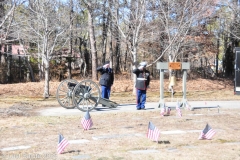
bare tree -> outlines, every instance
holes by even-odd
[[[113,19],[112,17],[113,22],[115,22],[115,26],[119,31],[121,35],[122,41],[128,48],[129,52],[131,52],[132,56],[132,61],[133,63],[137,61],[137,51],[141,38],[140,40],[141,28],[142,28],[144,24],[143,25],[146,9],[146,1],[144,0],[138,0],[136,1],[125,1],[120,4],[119,3],[119,8],[116,9],[118,10],[114,10],[110,8],[112,13],[116,13],[112,15]]]
[[[73,58],[73,16],[74,18],[73,9],[73,0],[70,0],[70,14],[69,12],[70,16],[69,23],[70,24],[69,29],[70,30],[69,33],[70,31],[69,38],[69,50],[68,65],[68,78],[70,79],[72,78],[71,71],[71,62],[73,61],[72,56]]]
[[[190,30],[200,22],[211,15],[214,9],[214,1],[210,1],[206,0],[202,1],[188,0],[180,1],[158,0],[154,0],[151,4],[152,11],[154,11],[159,20],[157,24],[159,33],[158,36],[161,36],[161,46],[163,47],[163,51],[159,56],[153,63],[157,62],[162,56],[166,53],[170,62],[176,61],[177,57],[182,53],[181,51],[182,47],[188,43],[187,38],[193,36],[194,32]]]
[[[108,28],[109,28],[108,24],[109,24],[110,13],[108,11],[107,7],[106,3],[107,5],[107,0],[104,0],[103,4],[102,5],[102,45],[101,43],[102,51],[102,56],[101,60],[102,64],[104,64],[106,59],[107,49]]]
[[[120,33],[122,39],[118,40],[120,37],[119,35],[118,37],[118,33],[116,38],[118,42],[121,40],[125,45],[129,49],[127,50],[131,53],[131,57],[132,65],[133,63],[135,68],[137,63],[136,63],[138,59],[137,56],[138,52],[137,51],[140,43],[142,39],[140,38],[141,32],[141,28],[143,27],[144,23],[144,19],[146,11],[146,0],[138,0],[134,1],[122,1],[118,6],[120,7],[115,7],[114,3],[112,8],[110,8],[113,23]],[[134,75],[133,74],[134,85],[136,80],[136,76]],[[116,1],[111,1],[109,3],[113,3]],[[135,94],[135,90],[133,90],[133,94]],[[117,33],[119,32],[114,32]]]
[[[229,8],[229,10],[224,11],[226,12],[219,13],[219,17],[224,18],[228,22],[224,29],[232,35],[230,35],[233,42],[233,38],[234,39],[238,41],[240,41],[240,32],[239,28],[240,24],[240,19],[239,15],[240,13],[240,9],[239,7],[240,5],[238,0],[230,0],[232,1],[227,1],[227,4],[224,0],[222,3],[223,8],[224,6]],[[235,46],[235,44],[232,45]]]
[[[12,23],[14,16],[15,10],[17,6],[17,1],[9,2],[5,0],[0,0],[0,10],[1,8],[0,13],[0,44],[2,44],[2,43],[7,41],[7,37],[9,36],[11,27],[12,27],[13,23]]]
[[[93,80],[97,80],[97,70],[96,72],[97,66],[97,55],[96,40],[95,36],[94,19],[93,21],[94,17],[94,10],[96,5],[96,1],[95,4],[93,1],[89,2],[91,1],[86,1],[84,0],[83,2],[85,5],[87,9],[88,13],[88,26],[89,32],[90,46],[92,58],[92,78]]]
[[[112,62],[114,65],[115,74],[120,72],[120,56],[121,58],[120,52],[121,54],[120,48],[121,44],[120,39],[120,34],[119,30],[116,26],[116,25],[114,21],[110,21],[110,28],[109,30],[111,35],[110,44],[110,53]],[[114,18],[119,21],[119,4],[118,0],[111,0],[110,3],[110,8],[115,8],[115,12],[113,12],[109,15],[111,15],[111,17],[116,17]],[[113,16],[111,14],[115,14]],[[109,17],[110,19],[110,16]]]
[[[65,16],[67,12],[57,1],[53,0],[29,0],[27,4],[26,10],[18,16],[19,30],[19,36],[23,44],[26,44],[30,42],[34,44],[39,44],[39,49],[44,66],[45,74],[45,80],[43,97],[48,99],[49,95],[49,73],[50,61],[53,56],[54,50],[57,47],[65,46],[66,40],[63,35],[66,30],[69,26],[69,23],[66,23]]]
[[[234,74],[234,63],[233,63],[235,55],[234,51],[235,47],[239,47],[240,37],[240,16],[239,18],[240,11],[240,7],[239,9],[240,4],[238,0],[232,0],[226,1],[220,0],[219,5],[219,9],[215,17],[216,17],[216,22],[217,20],[219,25],[218,33],[222,35],[221,37],[224,37],[224,47],[223,64],[223,68],[224,76],[227,77],[232,77]],[[219,38],[220,40],[220,35]]]
[[[12,29],[13,21],[15,10],[18,4],[16,3],[19,1],[12,1],[12,2],[5,0],[0,0],[0,65],[3,61],[4,63],[4,57],[2,57],[1,50],[2,52],[2,47],[7,43],[13,41],[13,36],[10,40],[9,36],[12,32],[13,34],[13,30],[10,29]]]

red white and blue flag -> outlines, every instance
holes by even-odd
[[[180,109],[180,105],[178,101],[176,107],[177,115],[180,117],[182,117],[182,113]]]
[[[209,140],[217,133],[207,124],[203,131],[201,133],[199,137],[200,140],[207,139]]]
[[[161,109],[160,114],[161,116],[165,116],[164,115],[166,108],[165,103],[164,103]]]
[[[59,154],[63,153],[64,149],[66,148],[69,143],[63,136],[64,135],[59,134],[58,142],[57,153]]]
[[[84,129],[84,130],[88,130],[92,127],[93,123],[91,117],[89,113],[89,111],[88,111],[84,114],[86,115],[82,118],[81,123]]]
[[[171,109],[170,107],[167,107],[167,115],[170,115]]]
[[[188,110],[191,110],[191,106],[186,100],[186,106]]]
[[[150,140],[158,142],[158,139],[160,135],[160,132],[157,127],[154,126],[152,122],[149,122],[147,136],[147,138],[152,139]]]

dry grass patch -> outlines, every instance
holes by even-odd
[[[95,160],[106,159],[183,159],[240,159],[240,131],[239,126],[240,122],[239,109],[220,109],[220,113],[213,109],[203,109],[194,111],[182,110],[183,117],[177,117],[174,109],[169,116],[161,117],[158,111],[138,111],[118,113],[104,113],[100,114],[96,112],[91,113],[94,124],[93,129],[84,132],[79,122],[84,113],[81,113],[77,116],[45,117],[40,116],[18,117],[4,117],[0,122],[1,130],[1,139],[0,148],[2,148],[25,145],[32,147],[24,150],[6,151],[2,151],[2,157],[13,155],[29,155],[33,154],[46,155],[51,155],[53,159],[73,159],[74,156],[87,156]],[[179,130],[186,132],[182,134],[160,134],[159,143],[153,142],[146,138],[147,128],[150,120],[154,125],[159,128],[161,132],[166,131],[174,131]],[[62,133],[67,140],[89,140],[84,144],[70,144],[62,155],[56,155],[58,133]],[[212,140],[198,140],[199,132],[194,132],[197,130],[202,130],[205,126],[207,122],[217,133]],[[137,150],[152,150],[157,151],[152,153],[131,153]]]
[[[27,149],[8,151],[0,151],[0,159],[54,159],[68,159],[70,160],[80,156],[93,160],[121,160],[125,159],[129,160],[156,159],[185,159],[189,160],[196,159],[240,159],[240,109],[221,109],[219,114],[216,109],[201,109],[193,111],[182,110],[183,118],[177,117],[173,109],[170,116],[160,117],[160,110],[151,110],[113,113],[101,112],[92,112],[91,114],[94,124],[92,129],[88,131],[83,131],[80,121],[84,113],[79,111],[79,116],[61,116],[57,117],[45,116],[37,116],[34,111],[40,108],[55,107],[60,107],[55,98],[56,89],[60,82],[50,82],[50,90],[51,98],[44,100],[41,98],[43,91],[43,82],[37,83],[14,84],[0,85],[0,149],[9,147],[22,146],[32,146]],[[233,95],[233,84],[229,81],[218,81],[201,79],[187,81],[187,100],[240,100],[240,96]],[[112,89],[111,100],[120,104],[129,103],[135,103],[135,97],[132,93],[132,89],[133,85],[131,80],[117,80]],[[87,143],[70,144],[62,155],[56,155],[58,136],[61,132],[65,138],[69,140],[88,140]],[[147,96],[147,102],[159,102],[159,80],[152,80]],[[146,136],[149,120],[162,132],[159,139],[159,143],[150,141]],[[212,140],[198,140],[199,133],[205,126],[207,122],[217,133]],[[178,84],[175,88],[177,92],[173,97],[182,99],[182,83],[179,79]],[[165,88],[164,99],[171,99],[171,95],[167,91],[167,80],[164,81]],[[162,134],[165,132],[179,130],[186,132],[181,134]],[[148,153],[140,152],[132,152],[141,150],[154,152]]]

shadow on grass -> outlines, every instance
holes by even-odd
[[[79,155],[80,150],[69,150],[71,151],[66,151],[61,154],[74,153],[78,153]]]
[[[170,144],[170,141],[158,141],[158,144]]]

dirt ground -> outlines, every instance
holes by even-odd
[[[240,159],[240,109],[220,109],[220,113],[215,109],[203,109],[191,111],[182,109],[182,117],[177,117],[174,109],[169,116],[160,116],[159,110],[150,110],[115,113],[106,113],[98,114],[93,112],[91,115],[94,125],[90,130],[84,131],[80,123],[84,113],[79,112],[79,116],[40,116],[36,114],[36,110],[45,107],[60,107],[55,97],[56,90],[60,82],[50,82],[50,99],[43,99],[42,97],[44,82],[27,83],[0,85],[0,135],[1,139],[0,146],[0,159],[66,159],[121,160],[164,159],[182,159],[186,160],[199,159]],[[233,95],[233,81],[219,80],[196,79],[187,81],[187,100],[240,100],[240,96]],[[135,97],[132,93],[132,82],[128,80],[115,81],[112,89],[111,100],[120,103],[135,103]],[[58,135],[60,132],[68,141],[79,140],[83,143],[70,143],[65,150],[63,154],[56,154]],[[155,102],[159,101],[159,81],[155,80],[151,82],[148,94],[147,101],[151,102]],[[149,120],[161,131],[158,143],[147,139],[146,135]],[[217,132],[212,140],[198,140],[198,136],[207,123]],[[177,99],[182,97],[182,83],[179,79],[178,84],[175,88],[176,94],[174,95]],[[6,151],[1,149],[17,146],[30,146],[30,148],[17,150]],[[166,79],[164,97],[167,99],[171,97],[167,90],[167,81]]]

